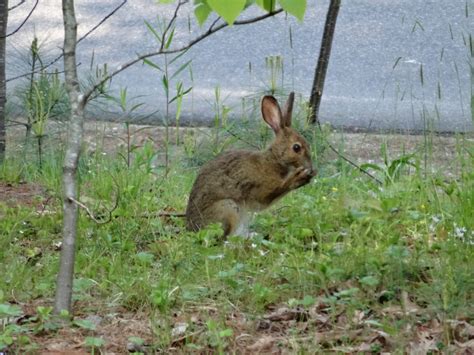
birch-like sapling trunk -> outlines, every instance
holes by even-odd
[[[77,73],[76,59],[77,25],[74,6],[74,0],[62,0],[63,17],[65,34],[64,41],[64,64],[66,87],[70,101],[71,111],[66,150],[63,168],[63,237],[55,300],[55,312],[58,313],[64,310],[71,312],[71,305],[75,255],[75,246],[77,231],[78,205],[73,201],[77,201],[77,169],[82,140],[85,101],[80,89]]]
[[[6,79],[5,75],[6,59],[6,36],[8,16],[8,0],[2,0],[0,3],[0,164],[2,163],[5,157],[6,149],[6,112],[5,108],[6,104]]]

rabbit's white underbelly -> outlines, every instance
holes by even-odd
[[[257,210],[256,210],[252,208],[257,206],[250,206],[247,204],[243,205],[239,205],[239,223],[234,234],[237,235],[245,237],[248,237],[250,233],[250,225],[252,221],[254,214]]]

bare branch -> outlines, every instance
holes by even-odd
[[[21,0],[20,2],[13,6],[9,8],[8,9],[9,12],[17,8],[22,5],[27,1],[25,0]]]
[[[162,35],[160,49],[160,51],[164,49],[165,44],[166,36],[168,32],[172,26],[176,19],[180,8],[181,6],[188,2],[188,0],[183,0],[185,1],[179,1],[178,5],[176,7],[173,15],[171,19],[168,23]]]
[[[43,215],[47,214],[47,210],[46,209],[50,201],[53,200],[54,196],[50,195],[49,195],[46,200],[47,201],[42,202],[42,206],[41,211],[39,211],[37,212],[39,216],[43,216]]]
[[[92,212],[86,205],[79,201],[71,197],[69,197],[69,200],[73,202],[80,207],[84,209],[91,219],[98,224],[101,224],[101,221],[100,221],[96,218]]]
[[[13,123],[8,125],[10,127],[19,126],[23,126],[27,127],[31,126],[31,124],[24,122],[17,121],[15,120],[9,119],[8,122]]]
[[[97,25],[96,25],[78,40],[77,43],[79,43],[86,38],[94,31],[99,27],[122,7],[123,7],[128,0],[123,0],[121,4],[120,4],[102,19],[99,21]],[[35,71],[23,74],[10,78],[9,78],[5,81],[8,82],[16,80],[21,78],[26,77],[39,72],[46,69],[50,67],[56,63],[61,59],[63,58],[64,54],[65,53],[62,53],[59,55],[46,65],[42,67],[42,68]]]
[[[14,30],[10,33],[3,37],[1,38],[5,38],[13,35],[19,31],[26,23],[31,16],[35,10],[39,2],[39,0],[36,0],[34,5],[28,14],[19,26]]]
[[[330,149],[346,162],[358,170],[372,179],[378,183],[378,184],[383,185],[383,182],[379,179],[357,164],[352,161],[342,154],[336,149],[328,142],[327,143]]]
[[[147,218],[174,217],[181,218],[186,217],[186,213],[176,212],[171,212],[161,211],[161,212],[146,214],[140,215],[141,218]]]
[[[165,54],[171,54],[181,52],[190,48],[194,45],[200,42],[214,33],[228,26],[227,22],[219,25],[219,26],[214,27],[217,21],[217,19],[208,29],[207,31],[193,39],[186,45],[170,50],[165,50],[161,49],[157,51],[144,54],[119,66],[118,69],[107,75],[84,94],[84,98],[87,102],[95,90],[121,72],[133,65],[147,58]],[[282,9],[278,9],[278,10],[256,17],[245,20],[233,22],[235,26],[254,23],[274,16],[284,11]]]
[[[256,149],[261,149],[261,147],[254,143],[248,142],[250,141],[245,140],[240,136],[233,132],[229,129],[228,128],[224,128],[225,131],[232,136],[238,140],[244,143],[250,147],[252,147]]]
[[[85,210],[89,217],[97,224],[106,224],[112,221],[112,215],[113,211],[115,211],[118,206],[119,202],[119,196],[120,196],[117,192],[117,196],[116,198],[114,207],[110,210],[108,212],[108,218],[105,220],[101,220],[95,216],[93,212],[83,203],[79,201],[72,197],[67,198],[80,207]]]
[[[159,212],[157,215],[157,216],[162,217],[180,217],[178,218],[186,217],[186,213],[172,212]]]
[[[120,192],[119,185],[115,178],[111,176],[112,179],[116,188],[116,195],[114,205],[111,210],[107,210],[108,216],[106,220],[101,220],[95,216],[93,212],[83,203],[79,201],[72,197],[68,197],[68,199],[80,207],[84,209],[91,219],[97,224],[104,224],[108,223],[112,221],[112,214],[118,207],[120,199]]]
[[[222,17],[217,17],[214,21],[209,28],[211,31],[217,23],[221,18]]]
[[[100,21],[78,40],[77,43],[79,43],[86,38],[92,33],[99,27],[108,19],[112,16],[122,7],[126,4],[128,0],[123,0],[121,4],[120,4],[108,14]]]
[[[352,161],[341,153],[325,138],[326,143],[331,150],[338,156],[350,165],[369,177],[378,183],[378,184],[383,185],[383,182],[379,179],[363,168],[354,162]],[[317,127],[319,128],[320,132],[323,132],[320,121],[318,119],[316,122]]]

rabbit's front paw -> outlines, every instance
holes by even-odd
[[[312,169],[310,169],[302,167],[298,167],[294,172],[292,178],[291,189],[296,189],[310,182],[311,178],[315,175]]]

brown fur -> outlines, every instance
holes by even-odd
[[[315,174],[311,162],[309,145],[303,137],[291,128],[291,113],[294,97],[292,92],[282,113],[276,100],[271,96],[264,97],[262,101],[262,114],[264,119],[275,132],[275,139],[268,149],[260,152],[248,151],[231,151],[224,153],[203,166],[196,179],[190,195],[186,212],[187,229],[196,231],[211,223],[221,223],[226,236],[235,233],[245,217],[246,213],[260,210],[266,208],[276,200],[292,190],[307,184]],[[301,146],[301,152],[295,152],[292,146],[296,143]]]

